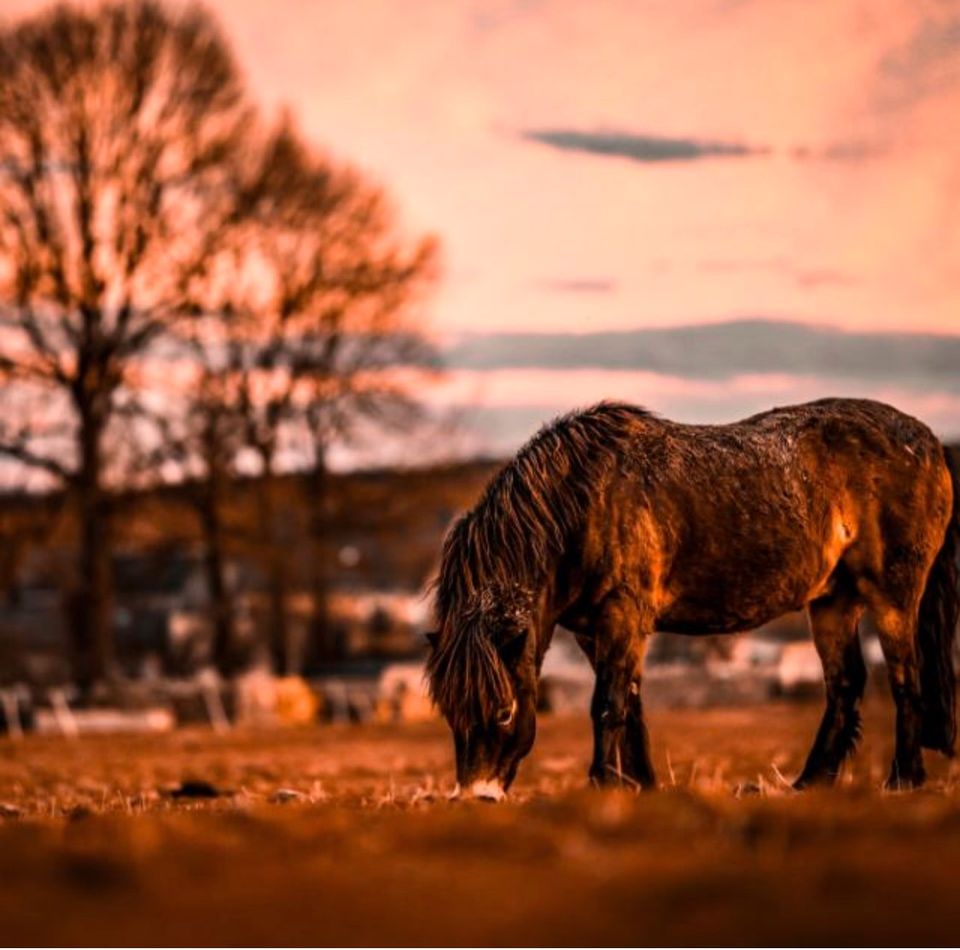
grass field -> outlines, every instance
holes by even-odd
[[[919,793],[887,794],[879,790],[890,752],[891,709],[877,698],[869,706],[865,741],[839,789],[797,795],[781,781],[799,768],[820,713],[817,704],[778,704],[739,710],[663,711],[650,718],[663,792],[639,795],[586,789],[589,730],[587,720],[543,717],[535,753],[523,767],[510,801],[501,805],[446,801],[453,777],[444,726],[339,727],[229,734],[189,731],[158,737],[0,740],[0,915],[4,943],[139,944],[478,944],[634,944],[955,943],[960,931],[960,770],[928,754],[929,786]],[[214,798],[175,797],[170,793],[186,780],[210,783],[222,794]]]

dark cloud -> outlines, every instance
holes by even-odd
[[[881,107],[894,109],[910,105],[929,96],[934,96],[960,82],[960,14],[945,5],[943,13],[925,18],[911,35],[900,44],[890,49],[879,61],[880,94],[879,103]]]
[[[694,138],[680,138],[622,132],[592,132],[568,129],[530,129],[519,132],[521,138],[560,150],[601,156],[626,158],[637,162],[655,164],[685,162],[715,158],[744,158],[769,156],[777,153],[773,148],[736,142],[725,142]],[[877,147],[870,143],[858,141],[842,141],[819,146],[797,146],[787,149],[783,154],[797,161],[818,162],[857,163],[879,154]]]
[[[691,138],[677,138],[620,132],[589,132],[565,129],[535,129],[522,131],[520,135],[524,139],[562,150],[625,158],[646,163],[680,162],[709,158],[740,158],[766,154],[768,150],[740,143],[710,141]]]
[[[744,374],[776,373],[881,382],[922,390],[960,391],[960,336],[868,332],[850,333],[792,322],[766,319],[746,319],[717,324],[581,334],[543,334],[527,333],[479,335],[462,340],[445,354],[448,366],[474,369],[525,368],[642,370],[693,379],[721,380]]]
[[[914,33],[902,44],[890,50],[882,59],[880,65],[881,69],[890,75],[913,75],[918,72],[939,66],[946,60],[953,60],[960,50],[960,15],[955,13],[942,18],[931,18],[922,22]]]

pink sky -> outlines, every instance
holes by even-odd
[[[960,1],[917,0],[552,0],[306,2],[302,0],[210,0],[258,97],[271,109],[289,104],[310,139],[371,172],[391,193],[406,229],[437,232],[443,243],[445,276],[428,309],[431,326],[440,338],[497,330],[585,331],[717,322],[739,317],[783,318],[853,330],[960,331]],[[466,404],[566,407],[614,394],[665,409],[716,405],[719,419],[785,399],[843,390],[843,381],[782,380],[763,376],[733,385],[651,379],[650,374],[492,372],[450,380],[446,396]],[[745,143],[763,154],[654,163],[554,147],[522,135],[545,130]],[[906,401],[932,412],[941,431],[960,431],[957,394],[916,391]],[[5,0],[3,12],[13,15],[45,6],[36,0]],[[853,388],[862,395],[898,394],[875,384]]]
[[[621,0],[491,0],[487,2],[360,0],[344,3],[293,0],[215,0],[208,4],[220,18],[256,93],[268,105],[290,104],[311,139],[367,168],[390,189],[408,228],[435,230],[444,240],[446,277],[432,307],[432,322],[440,333],[490,329],[572,330],[714,321],[747,314],[809,319],[849,328],[960,330],[960,15],[960,5],[948,2],[816,0]],[[543,128],[622,132],[743,142],[775,150],[767,157],[652,164],[559,150],[520,139],[521,130]],[[794,160],[788,150],[859,146],[870,154],[859,161]],[[11,15],[40,7],[37,0],[5,0]],[[563,292],[560,283],[574,281],[589,289]]]
[[[433,308],[436,329],[580,329],[712,321],[743,314],[787,315],[851,328],[960,330],[960,157],[960,4],[783,0],[748,2],[452,2],[448,0],[360,0],[348,3],[234,0],[214,4],[257,91],[267,103],[291,103],[309,136],[365,166],[390,188],[409,226],[438,231],[445,244],[446,278]],[[545,128],[604,130],[744,142],[775,149],[773,156],[654,165],[553,149],[520,139],[520,130]],[[864,147],[871,156],[860,161],[796,161],[785,153],[796,147],[819,149],[836,145]],[[584,281],[607,292],[560,292],[558,281]]]

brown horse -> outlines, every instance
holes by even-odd
[[[436,631],[428,666],[432,696],[452,727],[459,787],[480,797],[502,798],[534,741],[539,669],[557,623],[573,631],[595,670],[593,780],[655,785],[641,700],[641,673],[647,638],[657,630],[695,635],[739,632],[805,606],[824,673],[827,709],[796,787],[834,780],[857,739],[866,674],[857,629],[863,613],[869,611],[880,640],[896,705],[896,749],[887,785],[908,788],[924,782],[922,746],[952,755],[956,736],[953,643],[960,606],[956,558],[960,537],[960,490],[956,471],[941,444],[925,425],[888,406],[865,400],[831,399],[773,410],[727,426],[686,425],[660,419],[637,407],[608,403],[560,419],[537,434],[493,480],[475,507],[457,521],[446,538],[435,593]]]

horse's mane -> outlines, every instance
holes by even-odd
[[[567,414],[542,428],[490,482],[475,507],[457,520],[446,536],[434,589],[434,609],[438,627],[436,643],[427,667],[432,699],[451,720],[464,724],[479,715],[488,720],[512,697],[510,679],[491,635],[495,627],[522,626],[529,620],[535,596],[572,535],[580,528],[592,494],[605,472],[616,463],[638,424],[652,417],[646,410],[625,404],[603,403],[583,412]]]

